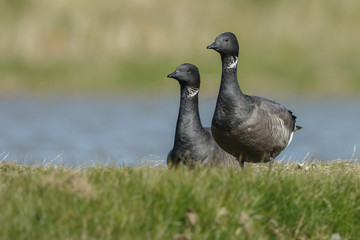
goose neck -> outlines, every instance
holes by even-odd
[[[236,74],[237,70],[238,57],[237,56],[227,55],[221,55],[222,63],[222,72],[228,74]]]
[[[242,94],[242,92],[238,83],[237,74],[237,66],[238,58],[237,56],[227,55],[223,55],[221,56],[222,62],[222,74],[221,81],[220,92],[226,92],[229,94],[236,94],[234,95]]]
[[[181,93],[179,113],[177,123],[177,127],[176,134],[180,133],[184,130],[189,131],[197,131],[202,129],[203,128],[201,124],[199,113],[198,102],[198,93],[199,89],[187,86],[181,86]]]

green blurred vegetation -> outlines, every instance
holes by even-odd
[[[322,239],[332,239],[333,234],[341,235],[341,239],[357,239],[360,233],[360,193],[358,189],[360,182],[359,163],[342,161],[329,163],[308,163],[299,170],[295,163],[275,164],[270,173],[267,165],[251,164],[242,171],[226,169],[202,169],[190,171],[184,169],[172,170],[143,167],[137,168],[95,167],[78,170],[61,167],[34,167],[18,165],[10,163],[0,163],[0,239],[182,239]]]
[[[61,92],[83,92],[154,91],[176,90],[177,86],[166,79],[166,75],[171,72],[181,63],[188,62],[196,64],[201,70],[203,92],[217,94],[220,78],[220,60],[218,54],[205,48],[219,34],[226,31],[232,31],[237,35],[240,43],[239,80],[244,91],[248,93],[287,91],[291,93],[323,94],[330,95],[335,94],[354,95],[360,93],[360,2],[355,0],[327,0],[311,1],[261,0],[189,1],[141,0],[105,1],[91,2],[83,0],[74,1],[66,0],[58,1],[36,0],[0,0],[0,91],[1,95],[40,92],[44,93]]]

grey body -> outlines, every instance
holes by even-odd
[[[200,76],[196,66],[189,64],[183,64],[178,67],[176,71],[167,76],[178,80],[181,88],[179,113],[177,122],[173,149],[169,152],[167,160],[169,167],[176,166],[181,163],[190,166],[194,166],[197,164],[202,164],[216,166],[238,167],[239,165],[235,158],[223,150],[215,141],[209,128],[203,128],[200,119],[198,105],[198,93],[200,85]]]
[[[295,124],[296,117],[282,105],[272,100],[261,97],[243,94],[238,84],[237,73],[238,44],[235,35],[231,33],[225,33],[218,36],[213,44],[207,47],[219,52],[222,60],[222,72],[221,83],[211,127],[212,133],[217,143],[225,150],[237,158],[243,167],[244,162],[272,162],[281,152],[288,145],[294,131],[298,128]]]

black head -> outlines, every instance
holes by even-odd
[[[220,35],[216,37],[215,42],[208,46],[207,45],[207,49],[212,49],[218,52],[223,55],[225,55],[238,56],[239,52],[239,47],[238,42],[236,37],[233,33],[229,32],[225,32],[227,33],[220,34]]]
[[[194,87],[199,88],[200,84],[200,75],[198,69],[195,65],[187,63],[184,63],[177,67],[177,69],[172,73],[167,76],[169,78],[173,78],[179,81],[180,84],[187,85]]]

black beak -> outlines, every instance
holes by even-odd
[[[216,50],[217,49],[217,45],[216,42],[212,43],[211,45],[207,46],[207,49],[212,49]]]
[[[177,74],[176,75],[176,71],[167,75],[167,78],[176,78]]]

